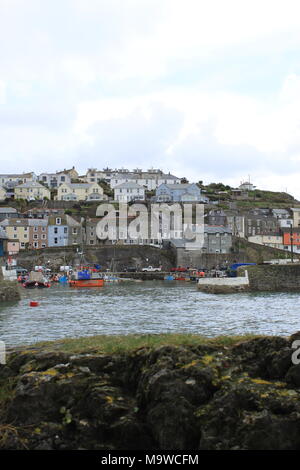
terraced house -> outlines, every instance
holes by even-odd
[[[27,248],[32,249],[36,249],[45,248],[48,246],[47,225],[47,220],[42,219],[31,219],[11,218],[7,218],[0,222],[0,226],[3,227],[7,235],[9,241],[19,242],[20,250]]]
[[[103,195],[103,188],[96,183],[63,183],[58,187],[57,200],[62,201],[91,201],[95,200],[95,201],[99,200],[100,201],[106,199],[107,197]]]
[[[34,172],[28,172],[30,173],[12,174],[0,174],[0,184],[2,185],[7,183],[11,183],[22,184],[28,182],[32,182],[37,180],[37,177]]]
[[[71,183],[71,176],[67,173],[64,171],[60,172],[52,173],[43,173],[39,175],[39,181],[45,184],[50,188],[56,188],[61,184],[66,182],[67,183]]]
[[[0,201],[4,201],[6,199],[7,195],[7,191],[4,187],[0,185]]]
[[[124,168],[118,169],[114,169],[106,168],[102,170],[98,170],[93,167],[86,172],[85,181],[89,183],[96,182],[103,180],[110,185],[112,189],[121,184],[128,183],[137,184],[144,187],[148,190],[155,190],[161,183],[170,184],[175,184],[180,182],[179,178],[169,173],[167,174],[159,169],[148,169],[147,171],[137,168],[132,171]]]
[[[138,184],[131,182],[126,182],[128,183],[123,183],[118,185],[114,187],[114,200],[120,202],[124,202],[126,203],[132,201],[144,200],[145,198],[145,188],[142,186]]]
[[[83,231],[82,224],[74,219],[73,217],[63,214],[65,215],[49,216],[48,221],[48,247],[61,247],[71,245],[81,245],[83,241]]]

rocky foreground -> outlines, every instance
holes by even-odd
[[[104,354],[98,351],[75,354],[58,351],[46,351],[41,348],[28,348],[10,354],[6,365],[0,366],[0,449],[54,449],[143,450],[262,449],[300,449],[300,365],[294,365],[291,361],[293,340],[300,339],[300,333],[289,338],[275,337],[261,337],[229,346],[204,344],[185,346],[142,347],[133,351],[116,354]]]

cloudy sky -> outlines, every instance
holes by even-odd
[[[299,0],[44,0],[0,0],[0,173],[27,171],[54,171],[75,165],[81,174],[89,167],[161,168],[180,176],[186,176],[190,181],[223,182],[236,186],[249,178],[258,188],[287,191],[300,199],[300,7]]]

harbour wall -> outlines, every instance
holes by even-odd
[[[293,263],[285,265],[259,265],[242,267],[238,268],[238,276],[243,276],[246,269],[249,277],[249,287],[251,291],[269,291],[273,292],[282,291],[300,291],[300,264]]]
[[[6,280],[4,279],[2,269],[0,269],[0,302],[16,301],[21,299],[20,289],[16,280]]]
[[[218,265],[230,265],[236,263],[262,263],[271,259],[285,259],[290,256],[290,252],[285,252],[284,250],[280,250],[262,245],[253,243],[241,238],[233,237],[233,245],[230,253],[204,253],[200,250],[187,250],[182,247],[173,250],[176,257],[176,266],[192,266],[211,269]]]
[[[105,268],[115,271],[121,272],[127,267],[136,267],[139,269],[148,266],[158,267],[161,266],[163,271],[169,271],[171,267],[175,265],[175,258],[174,253],[170,250],[157,248],[150,246],[140,246],[136,245],[132,246],[122,245],[104,245],[97,247],[86,246],[80,247],[48,248],[41,250],[20,251],[18,255],[18,265],[30,270],[36,265],[44,265],[51,268],[54,272],[58,270],[60,266],[65,265],[75,266],[81,264],[98,264]],[[79,252],[84,252],[81,256]]]
[[[243,276],[238,277],[226,278],[199,278],[197,285],[198,289],[204,292],[211,293],[226,293],[243,292],[249,290],[249,280],[247,271],[246,269]]]

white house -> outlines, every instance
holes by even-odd
[[[145,198],[145,188],[142,186],[138,184],[131,182],[127,182],[118,185],[114,187],[114,199],[115,201],[124,202],[128,202],[138,200],[144,200]]]
[[[171,173],[165,174],[161,169],[149,169],[145,171],[141,169],[137,168],[132,171],[124,168],[113,170],[109,168],[106,168],[101,171],[91,167],[86,173],[85,180],[88,183],[98,182],[102,180],[106,181],[112,189],[121,184],[129,182],[130,183],[135,183],[145,187],[148,191],[154,190],[161,184],[173,184],[180,183],[180,178],[170,174]]]
[[[66,183],[71,183],[71,175],[64,171],[60,171],[62,172],[50,173],[43,173],[39,175],[38,180],[43,183],[47,185],[50,188],[56,188],[61,185],[59,184]]]

